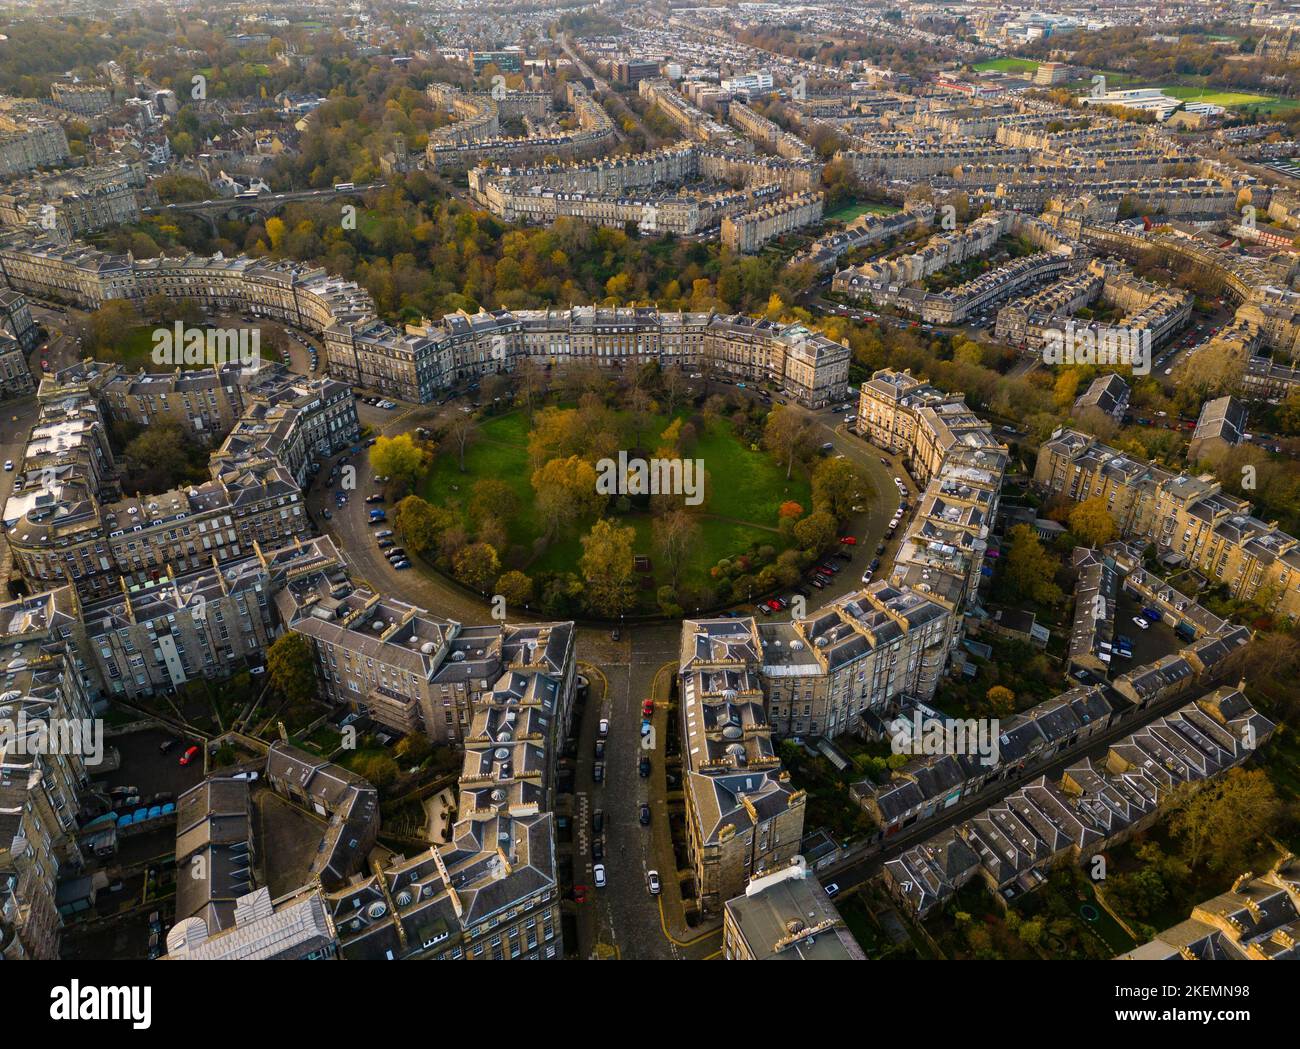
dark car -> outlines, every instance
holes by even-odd
[[[592,855],[593,861],[599,862],[604,859],[604,843],[602,837],[594,837],[592,841]]]
[[[178,742],[175,738],[167,738],[159,744],[159,754],[167,754]]]
[[[604,816],[602,809],[598,808],[593,810],[591,820],[593,834],[599,834],[603,830]]]
[[[644,803],[640,805],[639,814],[639,821],[641,825],[646,826],[650,824],[651,820],[651,813],[649,805]]]
[[[602,783],[604,779],[604,774],[605,768],[604,763],[597,761],[593,766],[593,780],[597,783]]]
[[[642,756],[639,762],[638,767],[639,774],[641,778],[649,778],[651,771],[651,763],[648,756]]]
[[[604,759],[605,747],[605,742],[602,738],[595,741],[594,756],[597,761],[600,761]]]
[[[873,572],[879,568],[881,562],[879,557],[875,557],[870,564],[870,568],[871,568]]]

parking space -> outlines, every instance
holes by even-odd
[[[171,793],[174,798],[202,780],[204,773],[202,750],[185,766],[180,765],[180,759],[190,745],[199,745],[200,741],[179,738],[162,729],[150,728],[110,738],[107,742],[117,749],[120,756],[120,767],[102,781],[102,787],[134,786],[142,799],[161,793]],[[160,746],[167,740],[173,741],[166,753],[160,753]]]

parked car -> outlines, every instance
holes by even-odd
[[[1148,629],[1150,625],[1148,621],[1140,616],[1133,617],[1132,622],[1141,629],[1144,630]]]
[[[596,762],[593,766],[593,781],[596,783],[603,783],[605,767],[603,762]]]
[[[168,737],[159,744],[159,754],[167,754],[178,742],[175,738]]]
[[[598,739],[595,741],[594,752],[594,756],[597,761],[603,761],[605,754],[605,739]]]
[[[651,811],[648,804],[642,803],[639,809],[639,821],[641,825],[648,826],[651,821]]]
[[[603,831],[604,819],[603,809],[597,808],[593,810],[591,820],[593,834],[599,834]]]
[[[592,841],[592,855],[593,861],[599,862],[603,860],[604,852],[602,837],[594,837]]]
[[[828,897],[833,897],[839,893],[840,889],[837,883],[832,883],[824,887]]]
[[[851,546],[856,545],[857,541],[856,537],[851,536],[840,537],[839,541],[841,544]]]
[[[192,745],[185,751],[179,760],[180,766],[188,766],[200,753],[199,747]]]
[[[605,866],[601,863],[597,863],[593,865],[593,875],[594,883],[597,888],[605,888],[607,883]]]
[[[648,890],[651,895],[659,895],[661,891],[661,884],[658,872],[654,870],[647,871],[647,884]]]
[[[655,705],[653,699],[646,699],[643,703],[642,713],[644,717],[650,717],[654,714]]]
[[[651,771],[651,763],[649,757],[643,755],[640,759],[638,765],[638,771],[641,778],[649,778]]]
[[[603,739],[608,736],[609,730],[609,723],[608,719],[601,718],[598,724],[598,736]]]

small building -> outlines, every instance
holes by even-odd
[[[1193,462],[1203,459],[1217,459],[1242,442],[1246,436],[1248,423],[1248,411],[1245,404],[1229,396],[1224,396],[1205,403],[1200,413],[1188,450],[1188,461]]]

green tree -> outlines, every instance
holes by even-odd
[[[1003,561],[1003,583],[1013,597],[1049,605],[1059,602],[1062,596],[1061,590],[1054,582],[1056,563],[1043,547],[1036,533],[1028,525],[1018,525],[1009,532],[1010,548]]]
[[[283,634],[273,642],[267,651],[267,669],[271,684],[291,705],[297,705],[313,698],[316,694],[317,684],[312,645],[301,635],[291,631]]]

